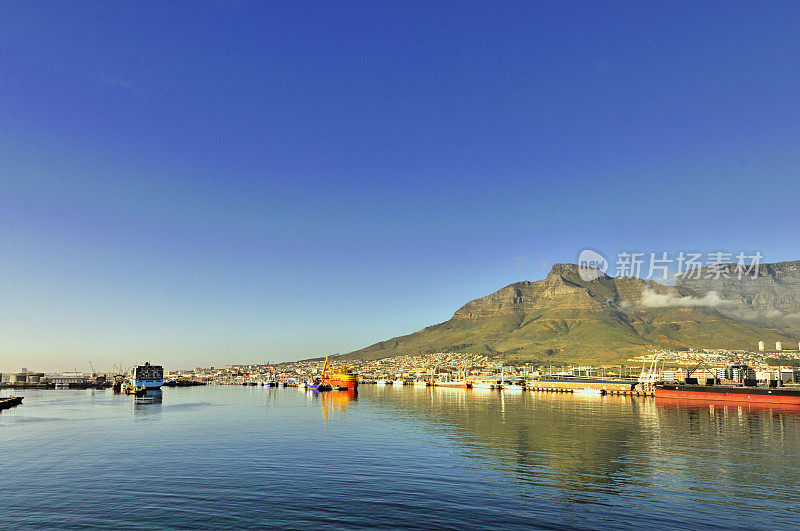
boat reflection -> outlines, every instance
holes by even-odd
[[[321,402],[323,414],[323,419],[327,421],[331,413],[344,412],[350,404],[358,399],[358,394],[357,390],[350,389],[350,390],[315,392],[313,394],[319,396]]]
[[[132,399],[132,404],[134,412],[144,412],[151,408],[146,407],[155,404],[162,404],[163,394],[161,389],[155,389],[153,390],[148,390],[143,396],[134,396]]]
[[[756,412],[777,412],[800,415],[800,405],[784,404],[780,404],[736,402],[720,400],[686,399],[655,397],[655,404],[660,408],[682,409],[688,411],[721,409],[730,410],[746,410]]]

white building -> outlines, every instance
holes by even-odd
[[[62,373],[55,375],[51,375],[47,377],[51,383],[59,384],[85,383],[85,376],[81,373]]]

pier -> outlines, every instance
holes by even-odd
[[[529,381],[527,384],[528,389],[535,391],[570,393],[588,391],[596,391],[601,394],[616,395],[639,396],[653,396],[652,391],[643,388],[637,381],[631,380],[623,380],[581,379],[577,378],[575,379],[544,379]]]

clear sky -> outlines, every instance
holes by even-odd
[[[760,251],[768,262],[798,258],[798,207],[800,195],[800,2],[685,2],[44,2],[10,1],[0,8],[0,370],[105,368],[148,360],[176,368],[237,362],[278,361],[346,351],[446,320],[464,303],[515,281],[544,278],[553,262],[573,261],[586,246],[612,256],[619,251]]]

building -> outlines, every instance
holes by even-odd
[[[756,378],[759,384],[763,384],[767,383],[776,379],[774,371],[766,370],[756,371]]]
[[[734,363],[725,367],[724,372],[724,378],[739,383],[743,383],[747,380],[756,380],[756,371],[743,363]]]
[[[675,370],[662,370],[661,373],[661,379],[664,381],[676,381],[678,380],[677,375],[677,371]]]
[[[50,381],[48,382],[58,385],[81,384],[85,382],[85,376],[81,373],[63,373],[55,375],[50,375],[46,378]]]
[[[8,375],[7,381],[11,383],[25,383],[27,379],[27,372],[22,372],[18,373],[13,373]]]
[[[796,374],[796,370],[792,368],[781,368],[779,371],[779,381],[785,384],[788,383],[793,383],[797,381]]]

